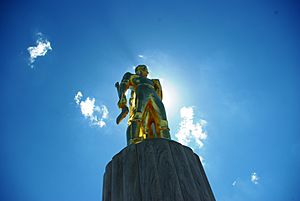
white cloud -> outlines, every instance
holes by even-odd
[[[104,105],[102,105],[102,113],[103,111],[102,118],[104,118],[104,119],[108,118],[108,114],[109,114],[107,107]]]
[[[207,123],[205,120],[201,119],[198,122],[194,123],[194,112],[193,107],[182,107],[180,110],[181,120],[180,124],[180,128],[177,134],[175,134],[175,135],[180,143],[184,145],[188,145],[193,141],[197,144],[199,148],[203,147],[204,143],[202,142],[207,138],[207,134],[204,128]]]
[[[78,106],[80,102],[82,97],[83,96],[81,91],[78,91],[74,98],[75,101]]]
[[[258,180],[261,178],[258,177],[256,172],[253,172],[251,175],[251,182],[255,184],[258,184]]]
[[[95,106],[95,98],[91,99],[88,96],[87,99],[85,101],[81,101],[80,104],[81,111],[84,116],[87,117],[92,117],[94,112]]]
[[[237,184],[237,180],[235,180],[232,184],[232,186],[235,186]]]
[[[45,56],[48,51],[48,50],[52,50],[51,43],[45,38],[44,37],[42,33],[39,33],[37,34],[38,38],[36,41],[36,46],[30,47],[27,48],[28,51],[30,55],[29,61],[29,65],[33,68],[33,63],[34,63],[36,58],[41,56]]]
[[[139,56],[138,54],[138,57],[144,59],[145,57],[145,56],[140,54]]]
[[[96,124],[100,127],[102,128],[102,127],[106,126],[106,124],[101,118],[100,121],[99,120]]]
[[[91,125],[96,125],[102,128],[103,127],[107,124],[106,123],[104,120],[108,118],[109,111],[105,105],[100,105],[102,106],[95,105],[96,100],[93,98],[88,97],[84,100],[81,100],[83,96],[82,92],[78,91],[75,96],[74,99],[74,100],[78,106],[79,104],[81,111],[82,115],[90,120]]]

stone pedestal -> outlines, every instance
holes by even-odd
[[[149,139],[137,144],[129,145],[116,155],[113,158],[106,167],[104,176],[102,200],[105,201],[215,201],[214,197],[206,176],[202,165],[198,156],[189,148],[171,140],[161,139]]]

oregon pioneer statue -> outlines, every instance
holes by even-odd
[[[135,69],[135,74],[129,73],[130,72],[125,73],[119,85],[117,81],[116,86],[118,91],[119,99],[118,103],[118,107],[122,109],[121,114],[117,118],[117,123],[121,123],[119,122],[126,117],[129,111],[129,116],[127,132],[127,144],[134,144],[139,142],[145,139],[152,138],[165,138],[170,139],[170,136],[167,118],[165,108],[162,101],[162,88],[160,83],[158,79],[151,79],[147,78],[149,73],[146,65],[138,65]],[[129,102],[129,109],[128,109],[126,96],[125,94],[128,89],[131,89],[131,96]]]
[[[215,201],[215,199],[199,157],[192,149],[177,142],[170,139],[170,132],[164,106],[162,102],[162,88],[158,79],[151,79],[147,78],[149,72],[145,65],[138,65],[135,69],[135,73],[125,73],[120,83],[114,84],[117,88],[119,97],[118,106],[122,111],[117,118],[117,123],[120,123],[129,113],[127,133],[127,146],[113,156],[111,161],[106,165],[103,180],[102,201],[207,201]],[[126,91],[131,90],[130,98],[127,102],[126,95]]]

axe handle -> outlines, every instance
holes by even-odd
[[[118,81],[117,83],[116,81],[115,86],[117,88],[117,92],[120,99],[121,98],[120,89],[120,85]]]
[[[127,115],[129,111],[128,107],[126,106],[124,107],[123,107],[121,112],[118,116],[116,120],[116,123],[119,124]],[[120,89],[120,85],[118,81],[117,83],[116,81],[115,86],[117,89],[118,95],[121,100],[122,93],[121,95]]]

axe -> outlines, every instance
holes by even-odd
[[[122,107],[122,111],[121,112],[118,116],[116,120],[116,123],[119,124],[127,115],[129,111],[128,107],[125,105],[126,106]],[[115,86],[117,89],[118,94],[119,98],[120,99],[121,99],[121,95],[122,95],[120,91],[120,85],[118,81],[117,83],[116,81]]]

